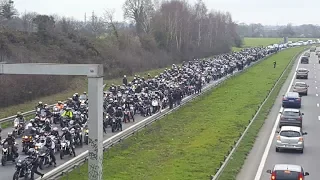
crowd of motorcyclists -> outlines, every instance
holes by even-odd
[[[103,129],[106,134],[107,129],[110,125],[112,132],[121,131],[123,123],[134,122],[137,114],[144,117],[150,116],[163,110],[167,107],[171,109],[180,105],[183,98],[196,93],[200,93],[203,87],[213,81],[233,73],[274,52],[276,50],[259,47],[254,48],[250,48],[237,52],[215,56],[207,59],[184,62],[179,66],[173,64],[172,68],[168,68],[158,75],[152,78],[149,73],[146,78],[135,74],[133,81],[129,81],[124,74],[122,85],[111,85],[108,91],[104,92],[103,117]],[[89,119],[88,114],[88,97],[86,92],[80,95],[76,93],[65,102],[58,101],[56,105],[51,107],[41,102],[35,107],[35,117],[27,121],[19,111],[14,122],[13,132],[8,133],[8,137],[2,140],[1,145],[9,150],[6,153],[2,152],[2,157],[1,162],[3,166],[9,161],[17,162],[17,167],[14,177],[18,177],[29,176],[33,179],[34,173],[43,176],[37,169],[42,169],[47,165],[56,165],[55,153],[59,152],[61,160],[66,155],[76,156],[75,150],[76,146],[82,146],[83,143],[88,144],[88,124]],[[24,160],[15,161],[19,155],[16,140],[17,136],[22,138],[22,150],[28,157]],[[20,164],[21,168],[18,168],[18,161]],[[62,133],[58,132],[60,128]]]

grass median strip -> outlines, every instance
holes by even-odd
[[[280,91],[283,85],[286,81],[294,64],[294,60],[288,67],[288,68],[284,73],[278,84],[275,87],[273,92],[271,92],[270,96],[266,102],[262,107],[260,112],[252,124],[236,150],[219,178],[217,179],[222,180],[235,180],[242,167],[243,166],[247,156],[250,152],[254,144],[261,127],[263,126],[265,120],[269,114],[270,111],[273,106]],[[298,53],[297,51],[296,54]]]
[[[137,179],[141,180],[148,179],[208,179],[210,175],[215,173],[216,168],[220,166],[220,163],[228,153],[232,146],[246,126],[259,106],[294,55],[304,48],[292,48],[272,56],[251,68],[241,75],[232,78],[213,91],[209,92],[171,114],[167,116],[108,150],[104,156],[104,177],[108,179]],[[87,164],[85,164],[62,179],[74,180],[87,179]],[[277,68],[273,68],[273,61],[277,59]]]

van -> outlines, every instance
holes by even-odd
[[[310,52],[315,52],[316,50],[316,46],[312,46],[310,49]]]

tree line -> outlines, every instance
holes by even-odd
[[[211,56],[216,54],[230,52],[232,46],[240,46],[242,41],[237,32],[237,25],[233,20],[231,14],[208,9],[206,5],[202,0],[198,0],[194,6],[183,0],[173,0],[160,2],[149,0],[126,0],[123,5],[124,18],[131,23],[117,22],[114,18],[114,10],[108,10],[100,17],[93,12],[83,20],[77,20],[72,18],[55,15],[47,15],[34,12],[19,12],[15,9],[13,0],[2,0],[0,7],[0,61],[5,61],[15,63],[46,62],[63,63],[100,63],[104,64],[106,78],[118,77],[153,68],[160,68],[175,63]],[[41,96],[56,93],[70,88],[73,77],[45,76],[0,76],[1,89],[0,106],[8,106]]]
[[[255,23],[251,24],[240,23],[239,25],[238,23],[237,30],[238,34],[242,37],[291,37],[312,38],[316,38],[320,37],[320,26],[315,25],[311,24],[307,24],[296,26],[295,26],[291,24],[290,23],[285,26],[271,26],[263,25],[259,23]]]

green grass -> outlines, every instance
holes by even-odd
[[[272,44],[277,44],[283,41],[283,38],[253,38],[245,37],[244,40],[242,48],[233,47],[232,50],[236,52],[239,51],[244,48],[252,47],[263,46],[265,47]],[[313,40],[317,38],[289,38],[288,41],[292,41],[294,42],[302,40],[302,41],[309,40]]]
[[[251,68],[241,75],[232,78],[213,91],[209,92],[184,106],[175,112],[154,123],[145,129],[108,150],[104,155],[104,159],[103,176],[107,179],[137,179],[141,180],[172,179],[176,180],[183,179],[208,179],[210,174],[214,174],[217,167],[219,167],[221,162],[231,149],[232,146],[257,110],[259,105],[265,98],[272,87],[292,58],[297,52],[301,51],[302,47],[289,49],[272,56]],[[74,180],[87,179],[87,163],[62,179]],[[273,68],[273,60],[277,60],[277,69]]]
[[[282,87],[289,75],[293,65],[294,65],[294,60],[293,62],[289,64],[288,68],[284,73],[282,77],[279,81],[277,85],[271,93],[270,96],[266,102],[262,107],[258,115],[251,125],[250,128],[247,132],[239,145],[234,153],[231,157],[228,163],[223,172],[219,178],[219,180],[232,180],[236,179],[237,174],[239,173],[245,161],[247,156],[250,152],[254,144],[261,127],[263,126],[265,120],[269,114],[270,111],[273,106],[280,91]]]

